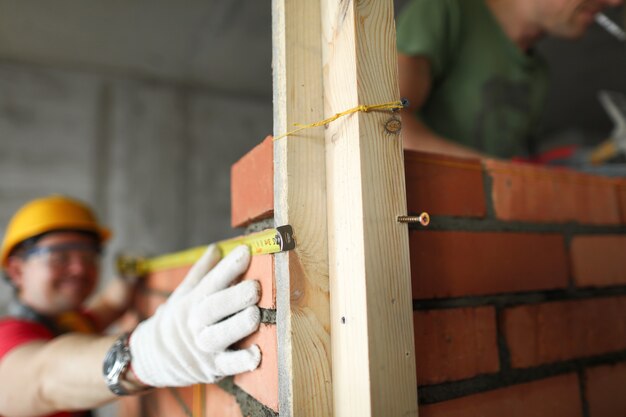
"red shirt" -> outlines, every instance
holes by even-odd
[[[27,343],[35,341],[45,341],[53,339],[54,335],[46,327],[41,324],[21,319],[10,317],[0,318],[0,360],[13,349]],[[84,416],[82,412],[78,413],[60,412],[48,417],[65,417]]]
[[[49,341],[55,336],[45,327],[38,323],[10,317],[0,319],[0,361],[10,351],[14,348],[26,343],[39,340]]]

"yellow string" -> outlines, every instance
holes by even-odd
[[[400,100],[391,102],[371,105],[360,105],[348,110],[338,113],[333,116],[323,120],[309,124],[303,125],[298,123],[294,124],[297,128],[293,130],[272,139],[275,141],[294,134],[305,129],[326,125],[344,116],[359,112],[367,112],[381,110],[388,110],[393,111],[401,109],[405,107],[405,104]]]

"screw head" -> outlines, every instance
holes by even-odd
[[[393,118],[388,120],[385,124],[385,130],[389,133],[394,134],[398,133],[401,129],[402,125],[401,120],[396,118]]]

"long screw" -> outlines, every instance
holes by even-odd
[[[401,223],[419,223],[424,227],[429,225],[430,221],[430,217],[428,213],[424,212],[423,212],[418,216],[408,216],[400,215],[402,216],[397,216],[397,221]]]

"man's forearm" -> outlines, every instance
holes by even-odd
[[[0,381],[3,387],[0,396],[0,414],[6,416],[21,416],[44,415],[63,410],[82,410],[95,408],[118,397],[107,388],[102,375],[102,362],[106,353],[116,340],[116,336],[99,337],[86,335],[71,334],[59,337],[49,342],[35,342],[18,348],[6,355],[0,365]],[[130,382],[127,388],[141,391],[142,385]],[[129,378],[134,378],[130,373]]]
[[[461,157],[483,158],[487,156],[474,149],[453,142],[438,135],[434,132],[421,121],[409,113],[404,113],[402,119],[403,128],[402,131],[403,141],[405,149],[450,155]]]
[[[45,364],[42,368],[42,396],[48,401],[58,403],[54,405],[59,410],[89,409],[98,406],[115,398],[104,382],[102,374],[102,364],[104,356],[115,340],[115,336],[97,337],[92,337],[77,335],[61,337],[49,343],[40,354],[45,354],[48,358],[57,357],[58,360],[44,359]]]

